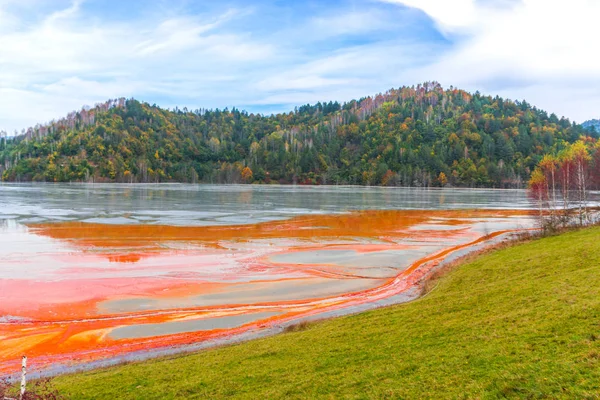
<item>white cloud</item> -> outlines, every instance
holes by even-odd
[[[273,111],[284,111],[308,102],[333,100],[346,101],[402,85],[432,80],[474,91],[526,100],[538,106],[579,121],[600,115],[600,54],[596,51],[598,35],[595,25],[600,11],[600,0],[403,0],[354,0],[345,7],[320,7],[319,12],[292,18],[271,19],[271,25],[263,25],[264,9],[224,9],[208,14],[189,14],[172,7],[169,13],[150,12],[125,22],[90,14],[83,1],[0,0],[0,128],[12,131],[60,117],[72,110],[116,97],[134,97],[167,106],[216,107],[234,106]],[[432,33],[428,17],[441,34]],[[410,7],[395,7],[389,3]]]
[[[228,10],[217,16],[168,16],[161,19],[113,23],[89,17],[84,12],[85,3],[77,0],[37,21],[23,20],[8,11],[16,3],[0,0],[0,18],[8,18],[12,28],[0,31],[0,128],[10,132],[59,117],[86,104],[91,105],[109,98],[135,96],[144,99],[144,94],[172,95],[185,98],[192,91],[197,94],[207,88],[213,89],[214,82],[222,81],[241,65],[246,65],[272,56],[273,46],[255,41],[250,35],[219,31],[222,25],[242,14],[243,10]]]
[[[420,9],[432,17],[438,25],[441,30],[445,32],[451,32],[464,29],[470,27],[478,22],[476,14],[476,5],[474,0],[383,0],[384,2],[400,4],[403,4],[409,7]]]
[[[271,104],[284,103],[293,106],[310,102],[333,100],[347,101],[385,90],[399,85],[403,78],[403,73],[417,65],[429,63],[440,49],[434,45],[424,48],[418,43],[393,40],[358,46],[348,47],[290,67],[267,77],[257,82],[256,88],[266,93],[266,96],[253,102],[255,104]]]
[[[452,50],[440,56],[438,60],[425,68],[412,71],[405,76],[416,80],[437,79],[446,84],[484,92],[500,93],[511,98],[524,98],[538,106],[579,121],[600,114],[600,95],[597,90],[588,90],[591,84],[597,86],[600,81],[600,53],[596,52],[598,38],[597,19],[600,14],[600,2],[588,0],[525,0],[507,3],[499,8],[492,3],[473,0],[388,0],[396,3],[419,8],[433,19],[444,33],[465,35]]]
[[[170,14],[163,17],[118,23],[90,17],[85,14],[87,3],[78,1],[64,6],[34,24],[19,22],[14,28],[0,34],[0,67],[3,73],[0,79],[0,128],[12,130],[57,118],[84,104],[93,104],[109,98],[131,96],[152,102],[157,98],[162,99],[160,104],[196,107],[215,107],[236,106],[275,111],[318,100],[348,100],[397,85],[394,77],[397,71],[410,65],[417,52],[422,59],[430,51],[417,50],[415,41],[399,38],[357,46],[337,40],[396,29],[408,22],[394,20],[394,15],[364,6],[335,12],[325,9],[321,15],[308,15],[291,24],[281,24],[272,31],[263,31],[258,39],[251,28],[262,22],[252,9],[228,9],[219,14],[203,15]],[[255,23],[243,30],[235,24],[245,17]]]

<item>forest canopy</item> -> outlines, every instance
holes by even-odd
[[[32,128],[13,138],[0,137],[0,174],[4,181],[93,182],[158,182],[348,184],[404,186],[525,187],[535,167],[546,153],[556,153],[590,133],[581,126],[537,108],[524,101],[512,101],[453,88],[445,89],[435,81],[414,86],[393,89],[381,94],[344,103],[326,102],[301,106],[290,112],[273,115],[252,114],[236,109],[212,110],[164,109],[132,99],[117,99],[69,114],[66,118]]]

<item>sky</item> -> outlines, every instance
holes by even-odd
[[[334,100],[342,102],[386,91],[391,88],[431,81],[463,89],[527,102],[578,122],[600,117],[600,63],[598,19],[600,15],[600,0],[255,0],[0,0],[0,130],[11,132],[65,116],[68,112],[118,97],[131,97],[167,108],[237,108],[253,112],[268,113],[289,111],[302,104]]]

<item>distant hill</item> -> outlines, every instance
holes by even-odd
[[[111,100],[94,108],[72,113],[64,119],[30,129],[17,138],[0,138],[0,173],[4,181],[69,181],[263,183],[336,184],[432,186],[522,187],[543,154],[576,140],[585,132],[582,126],[539,109],[527,103],[471,93],[455,88],[444,89],[437,82],[389,90],[385,93],[344,103],[328,102],[301,106],[290,112],[268,116],[231,109],[167,110],[132,99]]]
[[[593,119],[583,123],[582,126],[587,130],[593,130],[596,134],[600,134],[600,119]]]

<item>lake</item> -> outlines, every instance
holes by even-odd
[[[0,184],[0,375],[17,371],[21,355],[27,354],[35,371],[83,365],[97,365],[192,349],[277,331],[300,320],[340,315],[412,299],[419,294],[419,282],[443,261],[533,226],[532,209],[525,191],[513,190],[282,186],[260,186],[80,184]]]

